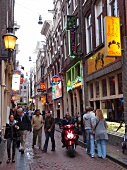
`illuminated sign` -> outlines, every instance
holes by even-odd
[[[40,82],[40,89],[45,90],[46,90],[46,83]]]
[[[51,80],[52,88],[52,99],[54,100],[62,97],[62,85],[61,78],[56,75],[54,76],[53,76]]]
[[[12,82],[12,95],[17,94],[19,94],[20,82],[20,78],[21,72],[19,70],[15,70],[13,71]]]
[[[104,22],[105,26],[104,25],[105,31],[105,56],[108,57],[121,57],[121,44],[120,29],[120,19],[119,17],[115,17],[107,16],[104,18]]]
[[[67,85],[67,92],[71,90],[76,88],[81,87],[82,83],[82,77],[79,77],[79,76],[73,81],[68,80]]]
[[[46,103],[46,96],[41,96],[41,101],[44,106]]]
[[[67,15],[67,28],[65,29],[69,30],[73,28],[77,28],[76,27],[77,23],[76,25],[77,21],[76,16],[72,15]]]
[[[94,55],[88,59],[88,74],[90,74],[96,71],[97,70],[98,70],[111,63],[115,61],[115,58],[108,58],[104,56],[104,48],[101,49],[101,50],[96,53],[94,54],[96,55]]]

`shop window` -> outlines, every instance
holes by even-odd
[[[93,84],[94,83],[90,84],[90,98],[93,98]]]
[[[103,79],[102,82],[102,95],[103,97],[107,96],[107,86],[106,79]]]
[[[110,95],[115,95],[115,77],[113,76],[111,77],[109,77],[109,81],[110,89]]]
[[[119,94],[123,94],[123,90],[122,79],[122,73],[121,73],[117,75],[118,79],[118,92]]]
[[[80,76],[80,64],[77,64],[75,68],[76,70],[76,77],[79,76]]]
[[[96,96],[98,99],[99,95],[99,82],[98,80],[95,84],[96,92]]]

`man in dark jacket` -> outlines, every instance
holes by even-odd
[[[31,123],[29,119],[28,115],[27,115],[23,113],[23,109],[21,108],[20,107],[17,111],[17,112],[19,116],[18,120],[17,118],[20,133],[21,137],[20,139],[21,143],[21,149],[19,151],[23,154],[24,154],[25,146],[26,138],[28,130],[30,133],[31,131]]]
[[[61,126],[63,126],[73,124],[75,123],[73,118],[72,118],[68,112],[66,112],[65,117],[61,122]],[[63,129],[61,134],[63,146],[61,147],[65,147],[64,135],[64,131]]]
[[[55,121],[51,114],[50,115],[50,111],[46,111],[46,116],[44,125],[45,137],[46,137],[44,147],[43,145],[43,150],[41,151],[46,152],[47,152],[48,145],[49,139],[50,136],[51,138],[52,146],[52,150],[50,151],[55,151],[55,141],[54,137],[55,125]]]

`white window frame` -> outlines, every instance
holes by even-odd
[[[107,0],[107,12],[108,16],[113,16],[118,17],[119,15],[118,1],[119,0]],[[113,3],[114,5],[114,14],[112,13]]]
[[[91,15],[90,13],[89,16],[85,19],[86,27],[86,50],[87,54],[92,51],[93,47],[92,42],[92,22],[93,21],[89,22],[90,20],[88,19],[92,16]],[[89,35],[90,35],[90,36],[89,37]]]
[[[103,28],[103,15],[102,17],[103,7],[102,0],[100,0],[100,2],[99,0],[97,4],[96,2],[95,9],[95,26],[96,40],[96,47],[100,45],[100,44],[104,42],[104,38],[103,35],[104,37]],[[100,24],[101,28],[100,26],[101,30],[99,30],[99,26],[97,25],[99,25],[99,21],[101,21],[101,26]]]

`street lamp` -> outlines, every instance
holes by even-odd
[[[14,50],[16,43],[17,38],[12,32],[12,28],[8,28],[8,33],[7,33],[1,37],[3,38],[6,50],[10,51],[14,51]]]

